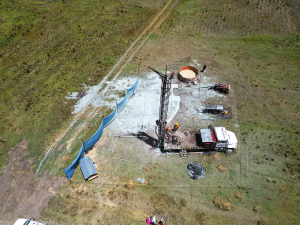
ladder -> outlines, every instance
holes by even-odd
[[[184,149],[183,150],[181,145],[181,149],[180,153],[179,153],[181,158],[186,158],[187,151]]]
[[[180,153],[180,157],[182,158],[186,158],[187,151],[186,150],[182,150]]]

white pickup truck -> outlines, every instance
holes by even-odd
[[[36,221],[33,219],[28,220],[28,219],[19,218],[14,224],[15,225],[50,225],[45,223],[44,223]]]

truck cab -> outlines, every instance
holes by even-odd
[[[216,127],[214,128],[214,132],[216,135],[217,139],[217,143],[215,147],[216,148],[220,149],[221,151],[224,150],[229,149],[232,151],[237,148],[237,141],[236,137],[234,133],[230,131],[227,131],[225,127]]]

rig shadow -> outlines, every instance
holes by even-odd
[[[150,146],[154,148],[157,148],[158,146],[158,139],[152,138],[154,137],[150,136],[145,132],[141,132],[141,131],[137,133],[132,133],[132,135],[137,137],[137,138],[145,143]]]

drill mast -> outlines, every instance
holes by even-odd
[[[157,134],[159,143],[158,143],[161,150],[162,151],[164,151],[164,145],[166,132],[167,116],[167,115],[169,100],[171,86],[171,82],[168,78],[167,74],[164,74],[150,67],[147,67],[159,75],[162,81],[161,88],[160,107],[159,115],[159,119],[157,122]]]

